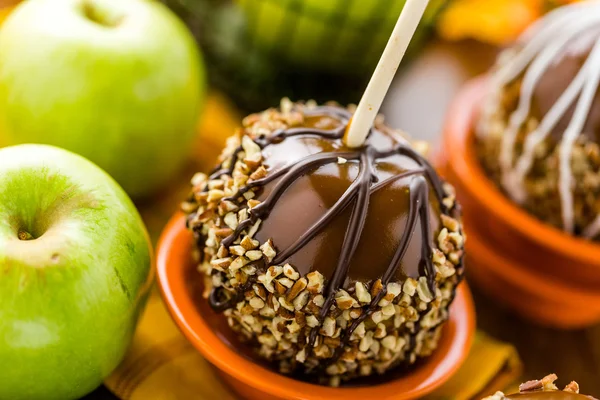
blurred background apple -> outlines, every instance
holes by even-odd
[[[0,335],[0,400],[68,400],[80,397],[97,387],[120,362],[128,347],[151,284],[151,249],[147,233],[141,218],[130,199],[117,183],[98,167],[82,157],[62,149],[43,145],[20,145],[0,149]]]
[[[187,159],[204,95],[204,69],[195,41],[183,23],[160,2],[140,0],[30,0],[22,3],[6,20],[0,31],[0,145],[24,143],[47,143],[71,150],[92,160],[114,177],[130,195],[137,197],[148,195],[165,184]]]

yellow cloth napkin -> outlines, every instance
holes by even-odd
[[[150,299],[135,336],[133,344],[123,363],[104,383],[115,395],[124,400],[214,400],[235,400],[236,398],[218,377],[213,368],[187,341],[172,321],[157,291],[154,292]],[[428,398],[437,400],[446,399],[464,400],[479,399],[485,394],[491,394],[498,390],[502,390],[517,379],[521,371],[521,365],[515,350],[512,346],[494,340],[482,333],[478,333],[470,354],[465,363],[452,379]]]
[[[105,382],[106,386],[123,400],[180,400],[184,399],[203,400],[232,400],[237,399],[220,380],[212,367],[187,341],[172,321],[156,289],[138,326],[131,349],[122,364]],[[193,161],[186,175],[175,181],[162,197],[139,207],[153,239],[155,239],[178,203],[189,189],[188,182],[194,171],[210,169],[222,147],[226,137],[230,135],[239,124],[240,117],[224,96],[212,92],[208,99],[204,114],[198,128],[199,136],[193,152]],[[521,364],[513,347],[494,340],[482,333],[478,333],[474,345],[466,362],[452,379],[429,398],[438,400],[445,399],[468,400],[503,389],[517,379],[521,371]]]
[[[135,336],[132,347],[121,366],[106,380],[105,385],[116,395],[123,400],[185,400],[192,399],[205,400],[214,399],[231,400],[236,399],[218,378],[210,364],[191,346],[172,321],[158,293],[154,292],[150,299]]]

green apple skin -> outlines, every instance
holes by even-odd
[[[132,197],[141,197],[151,194],[167,183],[186,162],[204,97],[205,76],[201,56],[194,40],[187,28],[168,8],[156,1],[138,0],[28,0],[18,6],[5,22],[0,31],[0,146],[28,143],[43,143],[65,148],[88,158],[113,176]]]
[[[91,162],[66,150],[44,145],[20,145],[0,149],[0,399],[21,400],[65,400],[78,398],[93,390],[121,361],[129,344],[152,282],[152,252],[145,227],[134,205],[120,186],[107,174]]]

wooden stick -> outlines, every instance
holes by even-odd
[[[362,146],[371,128],[395,74],[420,21],[430,0],[407,0],[374,72],[360,101],[344,138],[345,145],[352,148]]]

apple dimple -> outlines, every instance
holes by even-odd
[[[27,168],[7,170],[4,175],[3,184],[0,190],[0,203],[5,204],[4,209],[0,211],[0,226],[4,222],[5,230],[0,236],[0,248],[4,238],[6,245],[3,256],[7,260],[11,260],[11,265],[19,265],[34,269],[43,269],[50,266],[57,267],[70,265],[69,258],[65,256],[65,249],[69,247],[69,243],[82,242],[89,233],[95,231],[103,220],[101,216],[105,211],[106,207],[95,190],[83,190],[80,183],[76,182],[72,177],[60,174],[47,163],[40,166],[31,166]]]
[[[111,28],[120,25],[125,17],[125,15],[109,7],[104,6],[96,1],[90,0],[82,0],[80,9],[84,17],[88,20],[94,23],[102,26]]]
[[[19,240],[25,241],[29,240],[33,240],[36,239],[32,234],[27,231],[23,230],[19,230],[18,235]]]

